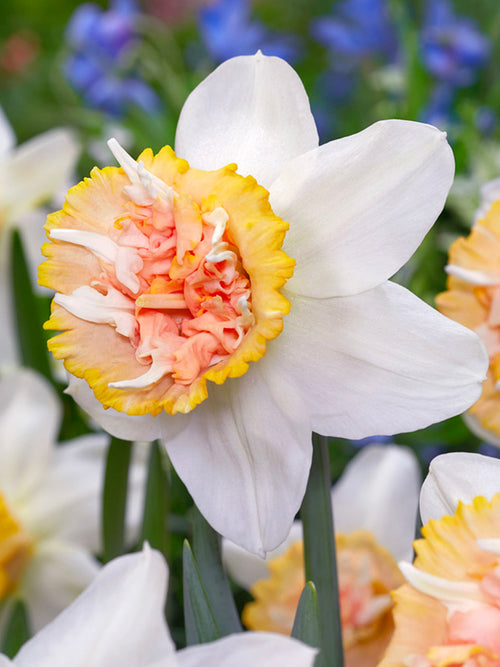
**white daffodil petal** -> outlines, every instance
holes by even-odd
[[[0,667],[11,667],[11,666],[15,667],[15,663],[14,663],[8,658],[4,655],[0,655]]]
[[[422,521],[425,525],[430,519],[439,519],[445,515],[453,515],[457,507],[459,500],[468,505],[476,496],[483,496],[490,500],[496,493],[500,492],[500,460],[479,454],[461,452],[439,455],[431,461],[429,472],[422,486],[420,501],[420,510]]]
[[[182,109],[177,129],[175,145],[177,154],[186,159],[194,167],[207,170],[219,168],[231,163],[237,163],[239,173],[253,176],[263,187],[268,187],[277,176],[285,163],[318,145],[318,135],[305,90],[297,74],[285,61],[274,57],[265,57],[259,53],[254,56],[241,56],[224,62],[191,93]]]
[[[16,667],[93,667],[109,667],[114,664],[123,667],[134,667],[151,664],[157,661],[164,667],[176,666],[173,644],[165,624],[163,613],[167,579],[165,563],[160,554],[147,547],[141,553],[127,555],[113,560],[104,567],[94,581],[75,602],[56,619],[23,646],[15,659]]]
[[[270,188],[270,202],[275,212],[290,223],[283,249],[298,261],[293,275],[286,288],[298,294],[320,298],[357,294],[380,284],[391,276],[409,259],[441,212],[453,180],[454,166],[453,155],[443,133],[431,126],[410,121],[389,120],[381,121],[354,135],[331,142],[297,158],[287,166]]]
[[[185,427],[185,422],[181,419],[173,418],[163,413],[154,418],[150,415],[139,416],[127,415],[110,408],[106,410],[96,398],[86,381],[69,374],[69,384],[65,392],[72,396],[81,408],[86,411],[93,420],[109,433],[115,437],[126,440],[151,441],[167,435],[176,435]]]
[[[385,435],[422,428],[463,411],[479,397],[488,364],[488,358],[483,345],[474,333],[438,313],[401,286],[388,282],[376,288],[357,296],[318,300],[286,294],[291,302],[291,313],[285,320],[284,330],[268,354],[270,364],[275,354],[285,383],[287,377],[300,389],[312,417],[313,431],[349,438],[361,438],[376,434]]]
[[[347,466],[341,477],[332,490],[332,496],[335,531],[347,533],[362,529],[370,531],[381,545],[390,551],[396,560],[412,560],[412,544],[415,534],[421,479],[420,471],[417,459],[409,448],[393,445],[369,445],[359,452]]]
[[[102,487],[104,476],[105,460],[109,437],[104,435],[81,437],[54,449],[52,461],[42,482],[37,490],[36,496],[31,503],[21,504],[17,513],[20,520],[31,535],[42,538],[47,535],[54,535],[97,554],[101,550],[100,537],[100,516]]]
[[[402,573],[412,586],[423,593],[445,602],[456,602],[461,603],[465,601],[475,601],[480,602],[484,601],[484,597],[481,591],[479,583],[469,581],[451,580],[445,579],[422,570],[418,569],[408,562],[400,562],[399,565]]]
[[[0,159],[5,159],[8,154],[15,145],[16,143],[16,138],[13,130],[2,108],[0,106]]]
[[[229,636],[211,643],[190,647],[177,652],[177,659],[179,667],[256,667],[281,667],[285,665],[289,667],[305,667],[313,665],[318,650],[289,637],[267,632],[247,632]]]
[[[180,436],[164,443],[172,463],[202,513],[213,527],[224,536],[248,550],[262,556],[277,547],[287,536],[304,494],[311,460],[311,426],[303,405],[292,385],[288,386],[279,378],[264,375],[266,364],[263,358],[241,378],[226,380],[223,386],[211,387],[211,395],[190,414],[190,421]]]
[[[226,539],[222,540],[222,556],[224,564],[230,576],[238,585],[247,590],[257,581],[268,577],[270,573],[266,562],[281,555],[286,552],[293,543],[303,539],[302,528],[302,523],[299,521],[295,521],[287,538],[275,549],[267,553],[265,559],[247,551],[241,547]]]
[[[61,407],[53,389],[43,377],[27,369],[21,369],[0,381],[0,490],[10,502],[22,499],[39,483],[46,471],[47,465],[57,434],[61,418]]]
[[[10,274],[10,261],[9,257],[10,245],[9,233],[0,235],[0,311],[3,315],[0,319],[0,367],[7,369],[11,369],[17,367],[20,362],[20,357],[18,348],[19,344],[15,323],[13,305]]]
[[[28,565],[22,581],[22,596],[26,603],[28,611],[31,630],[37,632],[57,616],[94,580],[100,569],[99,563],[85,550],[68,542],[56,539],[48,539],[37,543],[36,550]]]
[[[74,136],[69,130],[61,129],[53,129],[24,143],[12,153],[0,176],[0,190],[5,193],[5,203],[7,207],[9,220],[17,221],[22,215],[52,196],[62,184],[69,180],[71,173],[75,166],[80,149]]]

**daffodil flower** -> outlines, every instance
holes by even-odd
[[[239,633],[214,642],[176,651],[164,618],[164,610],[168,576],[168,570],[162,555],[145,544],[141,553],[131,554],[114,559],[103,568],[94,581],[60,616],[23,646],[12,662],[4,656],[0,656],[0,667],[11,665],[18,667],[107,667],[114,665],[125,667],[252,667],[257,664],[263,667],[278,667],[284,664],[294,667],[312,667],[317,651],[296,640],[266,633]]]
[[[408,582],[394,594],[396,605],[394,613],[396,629],[390,646],[379,667],[497,667],[500,663],[500,460],[477,454],[453,453],[439,456],[431,462],[429,474],[422,486],[420,508],[424,526],[422,530],[423,538],[413,543],[417,556],[413,565],[401,562],[400,566]]]
[[[83,436],[55,447],[61,416],[61,406],[52,388],[43,378],[28,370],[19,370],[0,381],[0,636],[15,599],[22,598],[26,604],[31,630],[38,630],[60,613],[95,577],[101,566],[91,554],[100,552],[100,505],[105,455],[109,437],[102,435]],[[141,498],[146,468],[138,461],[131,466],[129,494],[128,531],[135,539],[139,523]]]
[[[345,663],[347,667],[376,667],[390,639],[393,629],[390,592],[404,582],[397,565],[400,559],[411,561],[420,486],[420,474],[417,461],[411,450],[394,445],[368,445],[349,463],[340,479],[331,491],[336,535],[337,558]],[[281,632],[290,635],[299,599],[305,583],[301,522],[297,521],[283,544],[263,560],[228,541],[223,542],[224,561],[232,578],[244,588],[250,590],[255,599],[243,609],[243,623],[252,630]]]
[[[15,338],[12,320],[7,270],[7,253],[8,249],[3,232],[10,226],[19,226],[28,250],[32,249],[34,239],[40,243],[43,224],[40,219],[33,218],[33,211],[42,204],[51,199],[64,185],[69,184],[80,150],[77,142],[72,132],[62,128],[53,129],[33,138],[17,147],[14,132],[0,106],[0,307],[3,315],[0,321],[0,362],[11,363],[17,358]],[[37,264],[41,262],[41,257],[37,257]]]
[[[411,255],[442,209],[453,175],[453,156],[443,134],[431,126],[403,121],[382,121],[355,135],[318,147],[318,136],[304,88],[296,73],[283,60],[259,54],[227,60],[193,91],[182,109],[175,142],[176,154],[167,146],[156,156],[148,149],[135,161],[113,140],[110,147],[122,167],[98,170],[69,192],[63,210],[48,217],[47,230],[51,242],[43,247],[48,260],[40,267],[40,282],[57,291],[48,328],[64,332],[50,340],[50,348],[75,378],[69,388],[76,400],[112,434],[133,439],[162,438],[172,463],[201,511],[218,532],[261,556],[285,540],[304,494],[311,458],[311,432],[354,438],[416,429],[465,410],[478,396],[488,360],[477,336],[440,315],[405,289],[387,280]]]

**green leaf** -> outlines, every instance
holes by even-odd
[[[39,372],[53,383],[53,378],[51,373],[47,346],[43,330],[43,320],[39,307],[39,303],[33,289],[19,231],[14,230],[12,234],[10,258],[10,271],[11,293],[13,300],[13,307],[17,329],[18,347],[22,364]]]
[[[229,582],[222,564],[221,551],[221,537],[207,522],[196,507],[192,508],[194,512],[193,529],[193,553],[199,568],[199,574],[218,627],[222,635],[226,635],[242,631],[241,625]]]
[[[14,603],[5,630],[1,651],[10,658],[14,657],[21,647],[30,637],[30,632],[28,618],[25,605],[22,600],[18,599]]]
[[[151,445],[148,468],[148,477],[146,490],[141,537],[141,542],[148,541],[151,547],[157,549],[166,555],[168,550],[168,544],[166,524],[168,504],[167,499],[167,481],[162,458],[161,445],[155,441]]]
[[[331,483],[328,441],[326,437],[313,434],[313,457],[307,486],[300,513],[303,524],[305,571],[306,581],[313,581],[317,590],[321,654],[316,664],[331,667],[343,667],[344,662],[340,613],[333,517],[331,503]]]
[[[125,518],[126,510],[129,466],[132,452],[132,443],[113,438],[108,446],[102,504],[102,528],[103,550],[103,561],[107,562],[125,552]]]
[[[309,580],[305,585],[299,600],[292,630],[291,636],[313,647],[320,647],[318,601],[316,589],[314,583]]]
[[[203,585],[198,568],[193,556],[189,542],[185,539],[183,549],[183,579],[184,611],[187,646],[214,641],[222,636],[218,628]]]

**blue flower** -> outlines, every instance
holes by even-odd
[[[250,19],[250,9],[248,0],[216,0],[203,8],[199,13],[198,20],[200,33],[208,51],[213,59],[218,62],[240,55],[252,55],[260,49],[267,55],[280,57],[291,63],[297,60],[299,53],[298,41],[291,35],[279,35],[271,33],[260,21]]]
[[[453,105],[456,90],[455,87],[447,83],[439,83],[432,91],[430,100],[427,105],[420,114],[419,120],[426,123],[433,125],[441,129],[448,128],[453,118]]]
[[[160,106],[159,99],[153,89],[140,78],[136,72],[130,71],[128,63],[138,41],[135,26],[138,11],[135,0],[114,0],[107,12],[94,3],[84,3],[77,8],[70,19],[66,32],[66,40],[72,54],[64,62],[63,70],[67,79],[78,92],[82,93],[88,105],[112,115],[118,116],[130,105],[138,106],[148,112],[156,112]]]
[[[468,86],[475,82],[477,71],[487,62],[490,51],[490,45],[488,40],[479,30],[474,21],[468,18],[455,15],[452,6],[448,0],[430,0],[427,5],[425,21],[421,34],[421,52],[424,65],[435,78],[458,87]]]
[[[345,0],[335,5],[331,16],[317,19],[312,23],[312,34],[317,41],[324,45],[335,55],[340,55],[348,59],[358,61],[374,55],[379,55],[392,62],[397,58],[398,50],[398,42],[385,0]]]

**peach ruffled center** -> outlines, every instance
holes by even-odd
[[[206,397],[206,380],[222,383],[226,377],[237,377],[247,371],[249,360],[256,360],[265,353],[265,343],[280,333],[284,316],[290,304],[276,291],[292,273],[294,262],[280,250],[287,225],[270,210],[267,192],[252,179],[239,176],[232,165],[217,172],[192,171],[185,161],[177,159],[170,149],[165,149],[155,158],[146,151],[147,169],[143,160],[135,161],[115,142],[109,144],[122,167],[126,179],[112,171],[98,173],[105,190],[104,203],[95,210],[96,173],[90,181],[77,186],[79,201],[72,207],[70,197],[62,211],[49,218],[48,229],[56,248],[43,248],[52,258],[40,270],[41,281],[58,291],[53,302],[80,321],[114,328],[117,360],[112,362],[113,351],[85,350],[83,326],[55,308],[47,326],[76,333],[51,340],[50,346],[56,356],[64,358],[69,371],[87,380],[104,406],[135,414],[189,411]],[[88,269],[80,285],[63,265],[80,249],[91,257],[78,256]],[[112,338],[103,331],[107,346]]]

